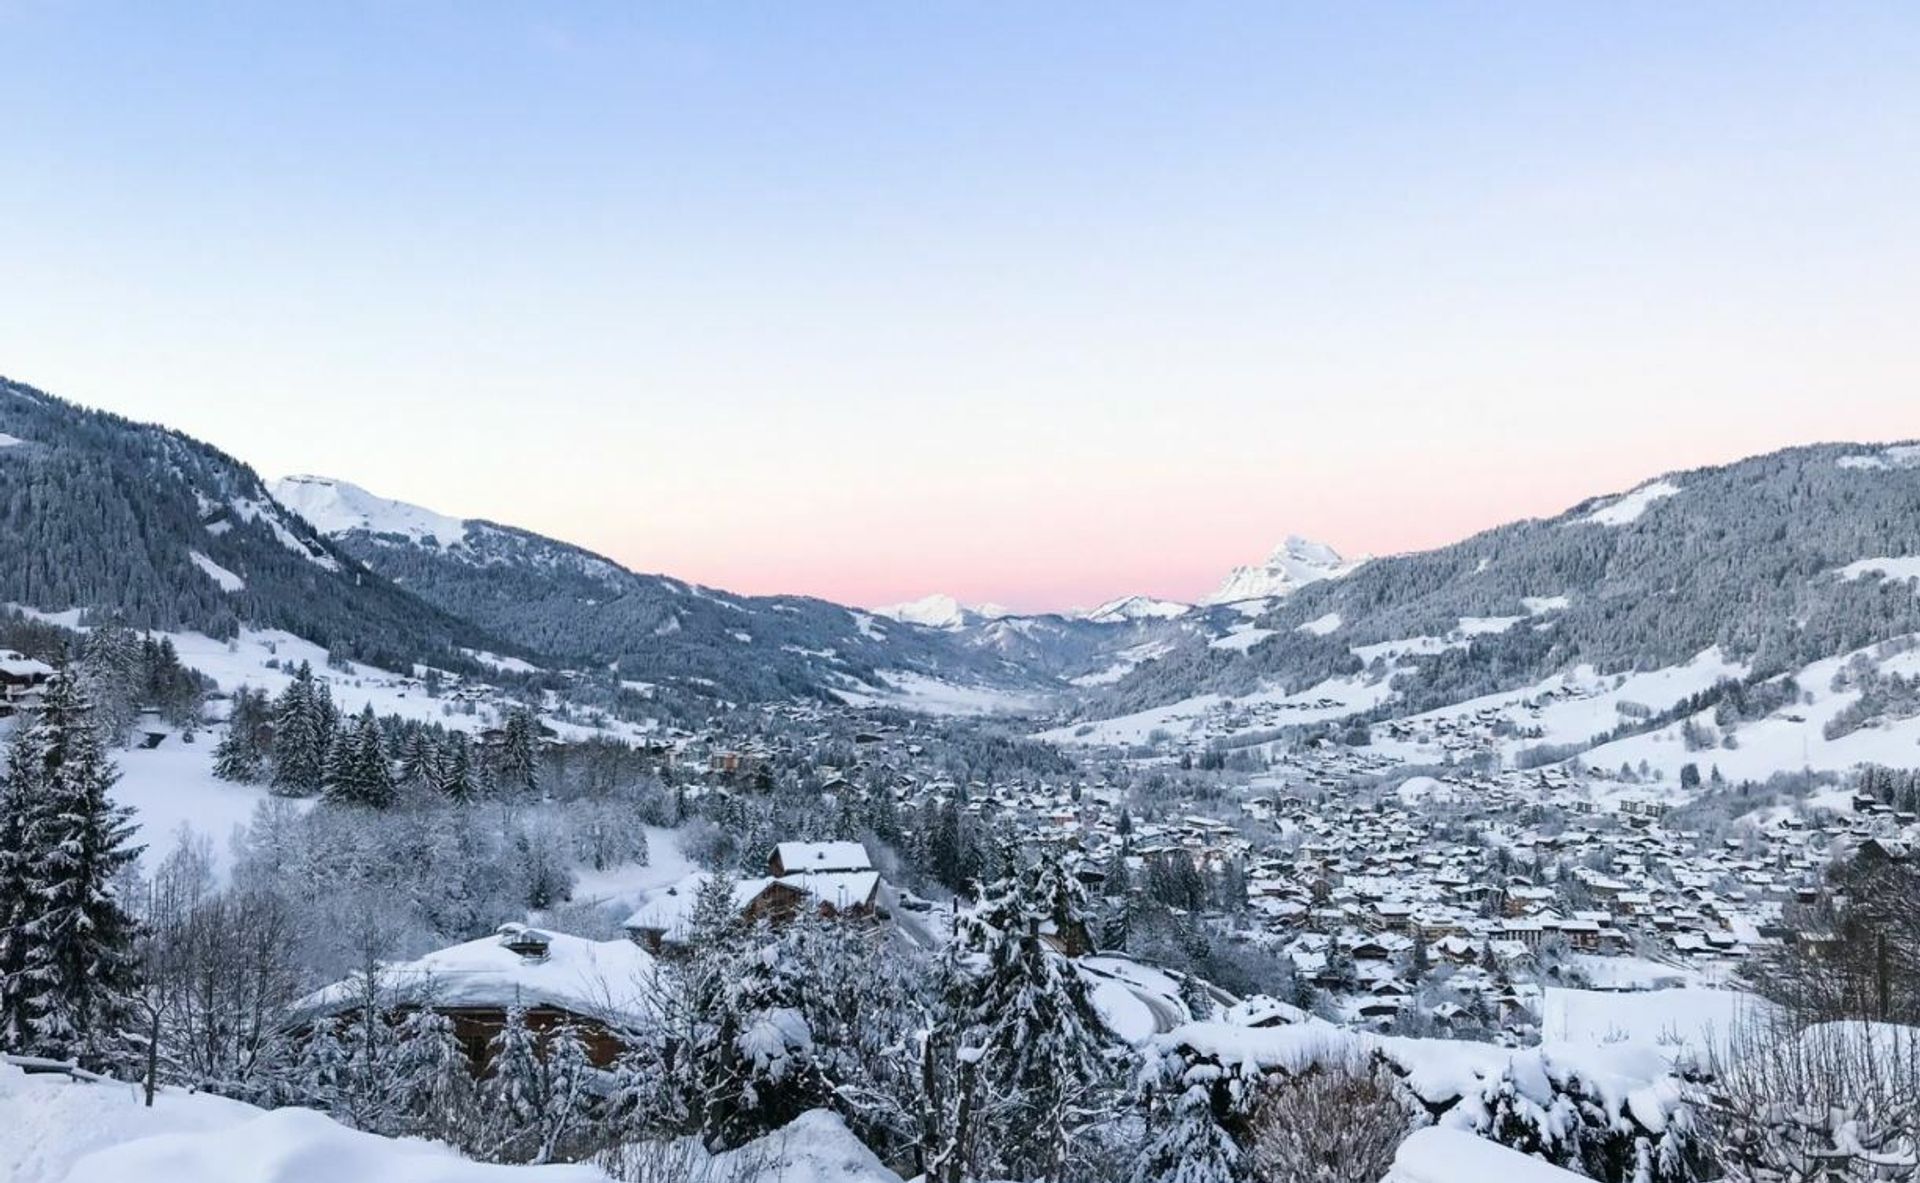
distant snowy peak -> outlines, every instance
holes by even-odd
[[[1366,562],[1366,558],[1349,561],[1327,545],[1292,535],[1276,548],[1263,565],[1236,567],[1214,592],[1201,600],[1203,606],[1282,598],[1309,584],[1344,576]]]
[[[981,620],[996,620],[1013,615],[1012,610],[993,604],[968,605],[962,603],[952,596],[936,593],[917,600],[871,609],[875,615],[901,622],[937,629],[956,630]]]
[[[357,531],[378,535],[397,535],[419,544],[431,543],[441,548],[452,547],[466,538],[468,522],[402,502],[381,498],[349,482],[320,476],[296,475],[279,479],[270,486],[273,497],[325,535],[336,538]]]
[[[1115,623],[1151,619],[1172,619],[1188,614],[1193,606],[1184,603],[1138,595],[1132,595],[1113,600],[1090,611],[1078,614],[1081,619],[1097,623]]]

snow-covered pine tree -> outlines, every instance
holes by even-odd
[[[271,784],[275,793],[287,796],[309,796],[319,791],[323,784],[333,729],[330,696],[324,684],[316,682],[309,663],[302,662],[291,681],[276,701],[274,710],[273,773]]]
[[[701,1074],[711,1081],[707,1093],[703,1126],[710,1149],[732,1148],[784,1126],[807,1110],[825,1105],[830,1092],[814,1054],[813,1035],[802,1009],[807,988],[782,939],[762,930],[733,964],[733,973],[720,983],[710,1018],[712,1029],[699,1057],[706,1065]]]
[[[425,1005],[407,1014],[399,1026],[394,1061],[397,1095],[413,1133],[459,1145],[465,1143],[475,1091],[470,1063],[450,1017]]]
[[[536,757],[539,725],[533,712],[524,706],[509,711],[503,723],[501,741],[491,762],[496,791],[508,799],[534,795],[538,788]]]
[[[82,644],[78,671],[85,695],[94,706],[96,726],[104,743],[114,747],[124,743],[141,707],[141,643],[133,633],[116,621],[96,626],[88,632]]]
[[[391,768],[388,762],[380,726],[369,704],[350,726],[339,729],[328,759],[325,797],[330,803],[382,809],[390,807],[396,798]]]
[[[290,1080],[291,1093],[299,1104],[330,1111],[338,1110],[347,1090],[351,1070],[348,1050],[340,1041],[334,1018],[325,1017],[318,1019],[301,1046]]]
[[[135,922],[114,893],[114,879],[139,856],[141,848],[129,845],[131,811],[115,805],[107,795],[116,777],[76,673],[69,667],[58,671],[47,685],[40,712],[29,727],[28,777],[41,799],[28,807],[22,845],[28,860],[26,900],[14,919],[26,940],[13,993],[25,1011],[28,1053],[78,1061],[95,1069],[112,1068],[127,1052],[121,1042],[129,1019],[129,994],[136,970],[134,951]]]
[[[741,925],[741,911],[735,900],[737,881],[732,875],[724,872],[714,872],[707,875],[698,887],[693,905],[688,915],[686,939],[702,952],[724,946],[738,931]]]
[[[1160,1084],[1166,1096],[1150,1105],[1154,1117],[1151,1137],[1135,1168],[1132,1183],[1231,1183],[1244,1178],[1242,1151],[1216,1118],[1210,1075],[1220,1072],[1217,1067],[1179,1065],[1173,1078]]]
[[[400,762],[398,783],[411,789],[439,786],[441,776],[439,747],[424,727],[412,730],[405,742]]]
[[[481,1156],[498,1161],[527,1161],[538,1150],[539,1124],[547,1104],[545,1072],[539,1054],[536,1035],[527,1024],[525,1009],[517,1004],[507,1010],[504,1023],[488,1043],[488,1071],[480,1086],[484,1125],[488,1132],[481,1148]]]
[[[24,1052],[30,1038],[23,971],[28,939],[24,926],[33,912],[33,862],[25,838],[35,809],[45,800],[44,735],[28,724],[15,731],[8,748],[5,778],[0,784],[0,1051]]]
[[[272,709],[263,691],[242,685],[232,696],[226,731],[214,749],[214,774],[222,779],[239,783],[258,783],[266,774],[267,750],[264,738],[271,723]]]
[[[534,1156],[535,1162],[549,1162],[562,1158],[571,1144],[577,1142],[593,1121],[597,1099],[595,1088],[596,1070],[592,1064],[587,1044],[579,1028],[570,1022],[555,1028],[547,1040],[545,1062],[545,1106],[540,1125],[540,1144]]]
[[[1070,904],[1057,916],[1056,909],[1073,894],[1062,886],[1063,874],[1042,864],[1026,882],[1004,879],[991,888],[963,926],[970,942],[986,951],[988,963],[975,985],[970,1020],[980,1030],[979,1088],[990,1101],[981,1114],[987,1161],[975,1165],[1000,1177],[1060,1179],[1081,1129],[1107,1109],[1115,1073],[1106,1058],[1110,1043],[1075,966],[1050,946],[1045,932],[1065,919],[1071,928],[1084,922]]]
[[[464,804],[473,800],[479,791],[472,760],[471,745],[464,732],[454,731],[448,735],[446,753],[440,761],[435,786],[446,798],[457,804]]]

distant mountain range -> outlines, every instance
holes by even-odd
[[[1349,562],[1326,546],[1290,537],[1261,565],[1238,568],[1196,606],[1135,595],[1083,613],[1021,614],[941,596],[869,611],[802,596],[742,596],[628,568],[600,554],[507,525],[447,515],[379,497],[343,480],[301,475],[267,485],[241,461],[175,431],[81,408],[22,384],[0,381],[0,600],[41,610],[113,614],[136,626],[232,635],[241,627],[278,628],[384,668],[523,669],[534,684],[602,686],[599,701],[685,713],[707,703],[826,699],[903,703],[930,686],[964,690],[976,700],[1044,704],[1092,720],[1210,695],[1219,700],[1308,689],[1331,678],[1380,679],[1402,712],[1460,701],[1583,665],[1602,671],[1668,668],[1711,648],[1755,678],[1920,631],[1920,598],[1904,577],[1920,569],[1920,446],[1818,445],[1666,476],[1549,519],[1515,522],[1429,552]]]

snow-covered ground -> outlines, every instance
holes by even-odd
[[[1213,640],[1209,644],[1211,648],[1244,652],[1273,634],[1274,630],[1261,628],[1249,622],[1241,622],[1232,627],[1226,634]]]
[[[442,1145],[417,1139],[394,1139],[355,1131],[310,1108],[266,1110],[215,1096],[164,1088],[152,1108],[143,1107],[139,1090],[130,1084],[73,1081],[62,1075],[28,1075],[12,1065],[0,1064],[0,1178],[10,1183],[556,1183],[612,1183],[608,1175],[589,1165],[504,1166],[474,1163]],[[814,1109],[772,1133],[725,1154],[709,1155],[693,1141],[629,1150],[634,1164],[658,1164],[659,1171],[628,1176],[724,1180],[728,1183],[901,1183],[832,1113]]]
[[[1576,1183],[1582,1176],[1464,1131],[1440,1127],[1428,1127],[1414,1131],[1402,1144],[1383,1183],[1531,1183]]]
[[[1655,502],[1681,493],[1680,488],[1665,479],[1652,482],[1617,498],[1588,514],[1581,520],[1587,523],[1615,527],[1628,525],[1638,520]]]
[[[1834,676],[1855,657],[1851,654],[1812,663],[1794,674],[1803,699],[1764,718],[1739,724],[1734,733],[1734,746],[1727,747],[1717,728],[1712,729],[1723,745],[1701,750],[1689,750],[1678,724],[1597,747],[1583,757],[1590,766],[1605,768],[1644,761],[1675,779],[1681,765],[1694,762],[1703,772],[1716,766],[1726,778],[1763,780],[1779,770],[1807,768],[1819,771],[1844,771],[1866,762],[1901,768],[1920,765],[1920,717],[1880,722],[1829,740],[1824,733],[1825,724],[1860,697],[1856,689],[1833,690]],[[1880,670],[1908,677],[1920,676],[1920,648],[1877,661]],[[1712,728],[1711,710],[1695,717],[1700,726]],[[1871,657],[1872,649],[1859,651]]]
[[[648,861],[644,864],[627,864],[602,870],[581,868],[576,871],[573,898],[577,901],[602,903],[615,908],[631,911],[638,897],[652,890],[681,881],[698,868],[689,860],[681,849],[676,831],[650,826],[644,828],[647,841]]]
[[[245,585],[244,579],[230,570],[220,565],[198,550],[189,552],[189,557],[199,569],[215,582],[225,592],[236,592],[244,589]]]
[[[121,775],[111,792],[115,802],[133,808],[138,842],[145,845],[141,863],[150,872],[174,847],[183,828],[209,840],[216,875],[223,878],[231,864],[231,839],[235,830],[244,826],[267,795],[265,788],[222,781],[212,775],[211,752],[216,736],[203,731],[193,745],[184,744],[176,734],[156,748],[114,752]],[[311,800],[289,799],[289,806],[302,810],[311,807]]]
[[[952,683],[911,671],[885,671],[882,675],[889,686],[862,690],[844,688],[833,691],[841,700],[852,706],[885,706],[929,715],[950,716],[974,716],[1021,713],[1035,710],[1043,704],[1041,697],[1002,689]]]
[[[1230,703],[1237,708],[1269,708],[1274,711],[1273,725],[1314,723],[1341,718],[1388,700],[1393,694],[1389,678],[1359,677],[1329,679],[1296,694],[1268,690],[1231,699],[1215,694],[1206,694],[1110,719],[1060,727],[1039,733],[1035,738],[1059,744],[1095,746],[1143,744],[1157,731],[1179,736],[1209,735],[1209,723],[1218,722]]]
[[[1595,991],[1549,987],[1545,992],[1542,1038],[1550,1042],[1602,1045],[1626,1043],[1697,1052],[1724,1045],[1737,1025],[1754,1018],[1761,1004],[1750,994],[1731,990],[1690,987],[1642,992]]]
[[[605,1174],[586,1166],[504,1167],[471,1163],[444,1146],[414,1139],[388,1139],[352,1130],[315,1111],[295,1108],[267,1111],[216,1096],[165,1089],[147,1109],[133,1085],[74,1081],[60,1075],[28,1075],[12,1065],[0,1064],[0,1175],[10,1183],[334,1183],[344,1180],[377,1180],[381,1183],[607,1183]]]
[[[1120,954],[1098,954],[1080,958],[1075,964],[1090,989],[1091,1001],[1112,1032],[1129,1043],[1138,1044],[1154,1035],[1169,1031],[1192,1018],[1180,994],[1180,984],[1172,976]]]

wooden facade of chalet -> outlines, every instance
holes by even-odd
[[[607,1069],[628,1047],[617,1024],[604,1013],[587,1013],[546,989],[520,972],[520,966],[537,975],[558,945],[567,959],[560,962],[561,977],[570,983],[579,947],[594,944],[581,938],[555,935],[517,923],[502,924],[495,937],[463,943],[392,971],[393,996],[383,1007],[381,1020],[396,1029],[425,1009],[446,1017],[474,1075],[484,1074],[492,1058],[491,1044],[506,1026],[510,1010],[519,1010],[524,1025],[534,1036],[536,1053],[544,1057],[554,1036],[564,1027],[577,1033],[593,1066]],[[293,1008],[297,1016],[288,1031],[297,1040],[306,1040],[321,1024],[330,1024],[343,1043],[355,1038],[353,1026],[362,1021],[362,994],[354,978],[324,989]],[[452,962],[435,961],[452,955]],[[581,1004],[594,1010],[599,1004]]]
[[[523,1024],[535,1035],[537,1053],[544,1056],[548,1044],[557,1029],[570,1024],[580,1036],[592,1064],[598,1068],[608,1068],[629,1047],[612,1028],[599,1019],[551,1006],[536,1006],[523,1008]],[[491,1061],[491,1044],[506,1024],[506,1005],[437,1005],[429,1008],[451,1020],[455,1035],[475,1077],[483,1075]],[[360,1020],[358,1015],[347,1013],[317,1019],[294,1030],[295,1039],[303,1039],[318,1022],[333,1022],[337,1036],[344,1042],[352,1038],[349,1028]],[[385,1021],[396,1029],[422,1007],[404,1003],[387,1011]]]

